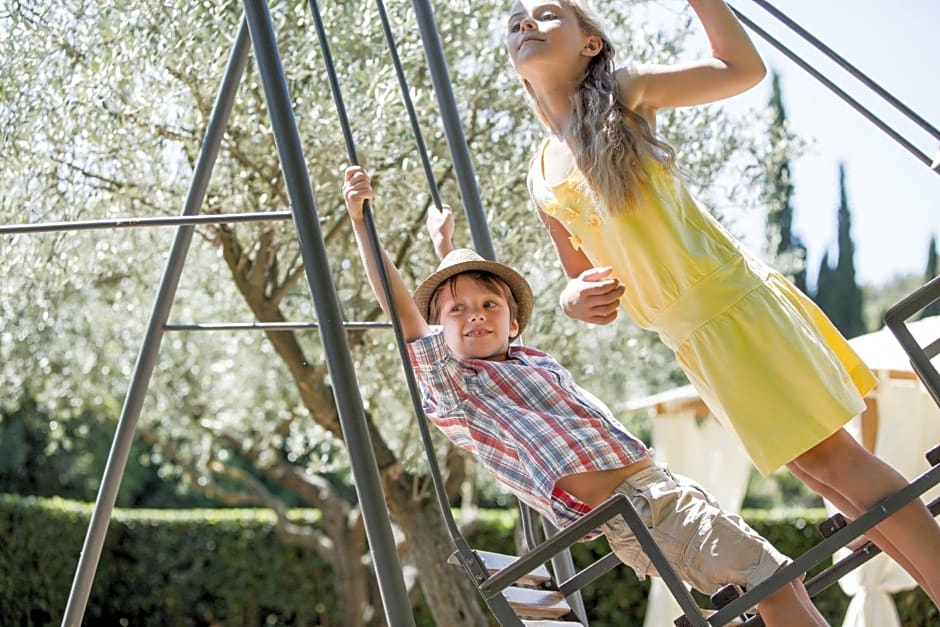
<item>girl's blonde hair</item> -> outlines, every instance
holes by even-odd
[[[648,158],[675,172],[675,150],[656,136],[647,120],[632,110],[622,101],[614,73],[615,48],[604,31],[601,17],[582,0],[560,0],[574,12],[583,33],[600,37],[602,44],[601,51],[590,60],[581,84],[572,97],[573,134],[579,147],[574,156],[576,164],[592,192],[608,215],[614,215],[634,207],[637,200],[637,191],[648,179]],[[531,104],[542,121],[548,127],[547,120],[528,82],[522,79]]]

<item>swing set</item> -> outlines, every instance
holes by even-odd
[[[293,219],[318,323],[211,324],[213,329],[238,328],[290,330],[315,326],[320,331],[368,540],[387,622],[394,627],[415,625],[404,583],[346,336],[347,329],[386,326],[370,323],[344,323],[329,269],[329,263],[268,7],[266,2],[245,0],[245,13],[238,29],[180,216],[0,226],[0,234],[10,234],[125,227],[178,226],[133,373],[72,585],[62,626],[77,627],[81,624],[140,413],[164,332],[188,328],[167,323],[195,226],[203,224]],[[674,623],[697,627],[728,624],[763,625],[760,616],[746,613],[760,600],[817,565],[940,482],[940,445],[926,454],[932,468],[852,522],[837,514],[821,525],[822,541],[781,570],[746,592],[729,585],[711,597],[717,610],[703,612],[674,571],[627,498],[618,494],[561,531],[520,502],[520,518],[527,548],[519,557],[472,549],[453,517],[407,352],[384,264],[378,266],[435,493],[454,550],[448,561],[463,569],[500,625],[505,627],[589,625],[579,591],[621,563],[612,552],[577,572],[568,548],[607,520],[620,515],[628,524],[683,612]],[[260,74],[292,211],[213,215],[199,215],[212,171],[251,47]],[[412,1],[475,249],[488,260],[495,257],[431,6],[427,0]],[[884,317],[933,399],[940,405],[940,376],[930,361],[940,353],[940,338],[922,347],[907,329],[906,321],[940,298],[940,281],[937,277],[891,308]],[[940,165],[747,17],[732,7],[740,21],[791,59],[938,174]],[[751,0],[811,44],[940,142],[940,132],[765,0]],[[440,211],[442,204],[382,0],[376,0],[382,24],[434,206]],[[351,165],[359,162],[318,3],[308,0]],[[806,583],[812,597],[880,552],[868,541]],[[370,245],[377,251],[380,246],[370,206],[366,204],[365,215]],[[928,505],[935,517],[940,509],[939,498]]]

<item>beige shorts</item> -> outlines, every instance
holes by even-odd
[[[699,591],[710,595],[726,584],[735,584],[750,589],[792,561],[750,528],[739,516],[727,512],[695,482],[682,476],[675,476],[664,468],[653,466],[627,478],[615,491],[627,496],[678,576]],[[621,560],[632,568],[640,579],[658,574],[633,533],[620,515],[601,527],[612,549]]]

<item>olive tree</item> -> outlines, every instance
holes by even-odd
[[[214,0],[199,3],[65,0],[52,4],[4,2],[0,14],[0,162],[0,224],[179,214],[241,13],[237,4]],[[136,435],[151,445],[153,463],[182,486],[231,505],[268,507],[277,512],[280,537],[325,555],[335,569],[338,599],[346,626],[384,623],[370,567],[363,523],[352,492],[345,448],[320,340],[315,331],[252,332],[169,333],[163,343]],[[117,419],[174,231],[161,228],[100,230],[0,237],[0,401],[6,409],[29,397],[61,422],[86,411]],[[530,151],[543,133],[526,105],[503,48],[505,2],[447,0],[435,3],[438,24],[497,255],[531,277],[539,303],[527,341],[552,351],[610,403],[677,378],[670,356],[625,319],[605,329],[589,329],[553,313],[562,278],[549,243],[526,199],[524,178]],[[432,493],[392,333],[382,330],[348,332],[370,434],[409,587],[419,588],[439,625],[486,624],[471,583],[445,561],[452,548]],[[412,285],[437,264],[422,228],[431,199],[373,4],[352,0],[325,6],[324,17],[361,160],[374,176],[376,219],[384,241]],[[287,221],[199,227],[172,310],[171,322],[256,321],[310,321],[314,314],[293,226]],[[272,2],[271,11],[335,282],[346,320],[383,320],[359,263],[340,193],[346,151],[306,2]],[[249,63],[202,211],[220,214],[290,209],[257,70]],[[448,204],[462,206],[413,14],[405,3],[394,3],[388,10],[438,184]],[[694,187],[707,190],[748,140],[728,141],[739,124],[714,107],[668,113],[669,138],[678,144]],[[681,56],[684,24],[670,36],[628,18],[626,7],[609,8],[624,57]],[[456,504],[461,485],[477,480],[474,464],[439,439],[437,450]],[[298,525],[287,514],[292,503],[317,508],[324,514],[319,529]],[[458,245],[470,243],[461,219]],[[62,435],[61,446],[83,445]]]

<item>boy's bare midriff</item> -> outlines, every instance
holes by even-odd
[[[583,472],[565,476],[558,480],[556,485],[592,508],[596,507],[605,501],[624,480],[633,475],[652,466],[654,462],[650,457],[646,457],[641,460],[620,468],[608,470]]]

